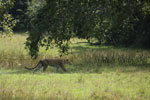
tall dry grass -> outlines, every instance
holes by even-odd
[[[72,39],[71,42],[72,42],[71,47],[72,54],[63,57],[68,58],[73,62],[73,65],[79,65],[84,66],[91,65],[95,65],[95,66],[104,64],[119,65],[146,65],[150,64],[150,51],[148,50],[128,49],[125,50],[113,48],[109,48],[103,49],[103,47],[90,46],[86,43],[83,42],[86,40]],[[58,48],[53,48],[47,51],[43,48],[40,48],[39,56],[36,60],[32,60],[28,53],[27,49],[25,49],[25,43],[27,36],[28,35],[14,35],[14,36],[10,38],[8,37],[4,38],[0,38],[0,68],[21,68],[25,66],[35,66],[40,59],[47,58],[59,58]]]
[[[58,50],[55,48],[48,51],[45,50],[45,48],[41,48],[40,50],[39,57],[36,59],[35,60],[31,59],[30,54],[29,56],[28,51],[29,50],[25,49],[25,44],[27,36],[28,35],[20,35],[16,34],[11,37],[0,38],[0,68],[21,68],[25,66],[35,66],[37,62],[41,59],[46,58],[51,58],[58,57]]]
[[[88,50],[86,51],[81,53],[73,54],[71,57],[74,63],[80,64],[78,63],[87,64],[111,64],[128,65],[145,65],[150,64],[150,51],[146,51],[142,50],[138,51],[139,50],[98,50],[100,51],[96,50]]]

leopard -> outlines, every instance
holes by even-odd
[[[34,73],[39,70],[43,67],[43,72],[45,72],[48,66],[56,67],[56,71],[57,73],[59,68],[60,68],[65,72],[67,72],[66,67],[65,69],[64,64],[67,64],[72,65],[72,63],[67,59],[43,59],[39,61],[35,67],[31,68],[25,66],[25,69],[29,70],[33,70],[33,74]]]

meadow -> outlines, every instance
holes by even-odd
[[[45,48],[40,48],[39,57],[33,61],[28,54],[28,50],[24,48],[27,35],[25,34],[20,35],[16,34],[11,37],[0,38],[0,100],[149,100],[150,96],[150,50],[139,49],[108,46],[98,46],[94,45],[92,46],[85,40],[75,38],[71,39],[71,49],[69,50],[70,54],[62,57],[67,58],[72,62],[72,65],[64,65],[68,71],[67,73],[63,72],[60,68],[59,73],[56,73],[56,69],[50,66],[44,74],[41,70],[34,74],[30,71],[24,69],[24,66],[32,67],[36,65],[39,60],[45,58],[59,58],[58,48],[52,48],[46,52]]]

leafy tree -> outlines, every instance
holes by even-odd
[[[135,43],[139,44],[137,45],[142,44],[142,46],[145,40],[146,39],[144,39],[143,43],[139,41],[142,40],[140,39],[147,38],[146,40],[149,40],[150,38],[148,35],[148,34],[150,30],[146,27],[150,27],[149,23],[150,9],[150,2],[147,0],[136,0],[132,1],[122,0],[121,1],[117,0],[112,0],[107,13],[110,15],[110,18],[108,18],[109,22],[111,23],[108,30],[108,33],[106,33],[107,38],[107,42],[110,44],[116,45],[120,45],[129,46],[135,44]],[[148,43],[148,42],[149,41],[145,42]],[[146,45],[144,43],[145,47]],[[142,38],[140,37],[144,37]]]
[[[29,36],[26,43],[26,45],[29,49],[32,57],[37,57],[39,49],[40,46],[46,46],[47,47],[47,49],[52,46],[55,46],[60,48],[60,53],[65,53],[69,49],[68,43],[71,37],[76,36],[80,38],[88,39],[92,37],[94,37],[97,38],[99,40],[99,42],[102,42],[102,41],[108,43],[108,44],[117,45],[129,46],[135,43],[135,42],[137,43],[137,41],[142,44],[146,43],[149,44],[150,41],[149,41],[150,35],[149,35],[150,29],[148,28],[150,26],[149,23],[150,23],[149,19],[150,19],[150,2],[148,0],[134,0],[134,1],[129,0],[45,0],[45,2],[42,2],[42,0],[40,0],[37,6],[36,5],[32,5],[30,6],[32,9],[33,7],[39,7],[39,8],[37,8],[33,10],[30,10],[31,12],[30,14],[31,14],[32,18],[31,19],[31,27],[29,31]],[[42,5],[40,7],[38,6],[40,4]],[[139,38],[139,37],[142,37],[142,39]]]
[[[14,4],[14,0],[1,0],[0,3],[0,33],[6,34],[10,34],[8,35],[12,34],[13,30],[12,29],[15,25],[16,23],[15,18],[14,20],[11,14],[9,14],[9,9],[11,9],[12,8]]]
[[[28,0],[15,0],[14,5],[9,11],[9,12],[13,17],[14,18],[17,20],[16,26],[14,28],[13,27],[14,31],[23,31],[27,30],[28,26],[29,18],[27,14],[28,3],[29,5],[30,1]]]
[[[42,8],[38,9],[37,12],[32,16],[34,16],[31,20],[31,29],[29,32],[30,34],[27,40],[26,45],[30,49],[30,53],[32,57],[36,57],[39,50],[39,46],[47,46],[47,48],[51,46],[56,46],[60,48],[60,52],[61,54],[66,52],[69,48],[68,46],[68,42],[72,36],[77,36],[80,38],[85,38],[87,39],[93,36],[92,32],[93,33],[96,33],[97,27],[100,19],[98,15],[100,12],[99,10],[98,12],[99,7],[98,5],[100,2],[96,0],[91,0],[87,1],[83,0],[46,0],[45,4],[44,2]]]
[[[70,19],[68,15],[66,10],[68,6],[67,5],[68,2],[66,1],[60,1],[50,0],[46,0],[46,2],[42,8],[37,11],[36,16],[35,14],[31,21],[31,27],[30,34],[27,40],[29,40],[26,42],[26,46],[29,47],[31,56],[34,57],[38,56],[37,55],[38,49],[39,51],[39,46],[47,46],[47,49],[55,44],[56,44],[57,47],[61,48],[61,51],[59,52],[64,52],[66,51],[68,47],[67,45],[69,40],[71,36],[71,30],[70,32],[71,26],[69,20]],[[66,45],[62,44],[65,43],[66,43]]]

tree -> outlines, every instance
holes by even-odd
[[[68,2],[66,1],[47,0],[46,1],[46,2],[42,8],[38,10],[36,14],[31,20],[31,27],[30,34],[27,40],[26,45],[28,48],[29,46],[30,53],[32,57],[37,57],[38,52],[39,48],[39,46],[47,46],[47,49],[55,43],[57,47],[61,48],[61,51],[59,52],[65,52],[68,48],[67,44],[68,46],[67,40],[68,42],[71,36],[71,33],[70,28],[71,30],[71,25],[69,21],[69,16],[66,11],[68,6],[67,5]],[[65,43],[66,45],[63,44]]]
[[[0,33],[6,34],[10,34],[8,35],[12,34],[13,30],[12,29],[15,25],[16,24],[16,20],[14,19],[13,18],[11,14],[9,14],[9,10],[13,7],[14,3],[14,0],[1,0],[0,3]]]
[[[61,54],[66,52],[69,48],[68,46],[68,42],[72,36],[77,36],[80,38],[85,38],[87,39],[93,36],[92,33],[96,32],[96,25],[98,25],[100,20],[98,16],[99,12],[99,6],[95,6],[95,4],[98,5],[99,1],[95,0],[94,1],[92,0],[87,1],[85,0],[46,0],[46,1],[40,9],[38,10],[37,11],[34,16],[31,20],[31,30],[28,32],[30,33],[26,43],[26,45],[29,49],[32,57],[36,57],[38,53],[39,49],[39,46],[47,46],[47,48],[51,46],[56,46],[60,48],[60,52]]]
[[[108,44],[118,45],[129,46],[137,44],[137,45],[146,46],[144,42],[144,41],[148,44],[149,44],[148,40],[150,39],[149,34],[148,36],[150,30],[146,27],[150,27],[150,25],[147,23],[150,23],[149,19],[150,13],[150,2],[147,0],[136,0],[132,1],[124,0],[118,1],[120,0],[112,0],[110,5],[108,7],[110,8],[106,9],[109,11],[107,12],[110,16],[108,19],[111,24],[110,25],[107,33],[105,33],[107,37],[107,40]],[[149,45],[148,47],[150,47]]]
[[[146,38],[142,43],[142,44],[146,42],[148,45],[150,38],[148,33],[150,32],[149,26],[150,6],[149,7],[150,3],[148,0],[136,0],[132,1],[126,0],[74,0],[47,0],[43,3],[41,3],[42,0],[38,1],[42,4],[41,7],[31,12],[33,12],[31,20],[31,27],[29,31],[29,36],[27,40],[26,45],[29,49],[32,57],[37,57],[40,45],[41,46],[45,46],[48,48],[52,46],[56,46],[60,48],[60,54],[64,53],[69,49],[68,42],[72,36],[76,36],[80,38],[89,39],[90,37],[94,37],[98,39],[100,41],[98,42],[104,41],[109,44],[116,45],[130,46],[131,45],[137,40],[142,41],[138,38],[141,37]]]
[[[15,27],[12,29],[15,31],[22,31],[27,30],[28,27],[26,26],[28,26],[29,18],[27,14],[28,3],[31,1],[27,0],[14,0],[14,5],[13,6],[9,11],[9,12],[13,17],[14,18],[15,18],[17,22]]]

